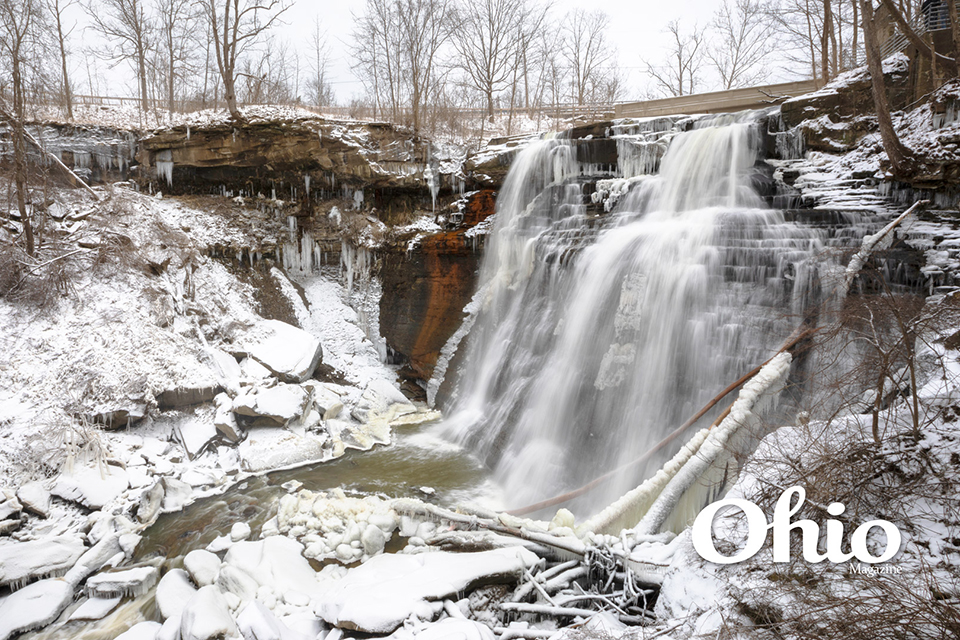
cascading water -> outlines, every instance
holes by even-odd
[[[497,220],[483,265],[477,315],[465,345],[467,351],[458,385],[460,392],[447,427],[454,436],[483,455],[519,506],[566,491],[642,454],[730,382],[766,358],[795,327],[816,292],[818,258],[830,232],[786,221],[782,212],[767,209],[749,184],[757,156],[756,129],[748,122],[714,121],[685,132],[670,131],[662,160],[651,155],[651,144],[630,145],[644,156],[626,166],[638,171],[660,168],[659,174],[642,177],[623,175],[633,186],[608,216],[587,214],[575,144],[561,140],[543,140],[518,155],[498,200]],[[639,478],[630,474],[589,498],[597,508],[637,483]],[[645,133],[663,141],[663,132]]]

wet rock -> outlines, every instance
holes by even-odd
[[[73,600],[73,587],[62,579],[48,579],[31,584],[0,599],[0,640],[6,640],[16,634],[45,626],[53,622]]]
[[[18,489],[17,494],[17,498],[26,510],[39,516],[45,518],[49,516],[51,503],[51,495],[40,482],[34,481],[25,484]]]
[[[0,586],[25,583],[45,576],[60,575],[72,568],[87,548],[78,537],[66,535],[25,542],[0,545]]]
[[[322,360],[322,349],[319,339],[303,330],[278,320],[265,320],[260,322],[243,337],[238,348],[244,354],[258,362],[268,369],[282,381],[292,383],[300,383],[310,378]]]

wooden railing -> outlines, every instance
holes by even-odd
[[[637,102],[616,104],[614,117],[647,117],[671,115],[710,113],[722,113],[761,108],[780,103],[786,98],[802,95],[816,90],[820,87],[815,80],[801,81],[681,96]]]

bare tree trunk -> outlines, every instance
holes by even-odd
[[[59,0],[55,0],[50,7],[51,14],[55,17],[61,62],[62,84],[62,89],[67,118],[72,121],[74,117],[73,110],[72,92],[69,84],[67,58],[65,44],[65,40],[67,36],[64,32],[62,22],[62,12],[67,7],[61,7]]]
[[[830,35],[833,29],[832,22],[832,15],[831,0],[823,0],[823,22],[821,30],[821,73],[824,83],[828,82],[830,77]]]
[[[858,66],[858,48],[859,20],[858,13],[859,9],[857,0],[852,0],[851,5],[852,5],[853,21],[851,55],[851,68],[854,68]]]
[[[816,61],[815,41],[812,20],[812,14],[809,5],[809,0],[806,0],[806,9],[805,14],[807,26],[808,42],[810,50],[810,57],[813,80],[818,81],[818,71]]]
[[[871,76],[871,85],[882,143],[895,174],[899,176],[907,173],[913,163],[912,153],[902,144],[896,133],[892,121],[884,83],[879,47],[873,16],[872,0],[860,0],[865,46],[869,71]]]
[[[31,216],[28,212],[26,207],[27,173],[26,148],[24,130],[24,105],[23,84],[21,67],[22,63],[18,52],[12,56],[13,112],[12,133],[14,152],[15,179],[17,203],[25,238],[27,254],[31,256],[35,256],[34,236]]]
[[[953,49],[953,56],[956,61],[960,55],[960,20],[958,20],[958,13],[956,5],[956,0],[947,0],[951,30]]]

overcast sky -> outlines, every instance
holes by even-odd
[[[644,70],[648,61],[657,64],[663,60],[668,41],[663,31],[670,20],[679,19],[683,25],[705,25],[711,21],[715,10],[722,0],[643,0],[608,0],[602,4],[585,0],[555,0],[553,14],[558,19],[577,6],[591,11],[599,6],[611,16],[607,37],[618,52],[618,60],[626,85],[623,100],[639,99],[643,90],[650,85]],[[277,35],[296,46],[303,56],[308,54],[310,37],[315,17],[319,14],[329,40],[332,57],[329,73],[339,102],[346,103],[353,97],[362,94],[362,87],[352,74],[348,50],[354,15],[362,12],[366,0],[297,0],[284,15],[284,24],[277,28]],[[83,85],[87,79],[87,63],[82,46],[96,40],[96,35],[83,28],[88,20],[79,6],[71,9],[78,26],[72,37],[74,77]],[[101,94],[115,96],[137,96],[136,85],[126,64],[110,72],[105,63],[99,60],[96,64],[107,81],[99,87]],[[775,73],[770,81],[784,80],[783,72]]]

